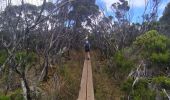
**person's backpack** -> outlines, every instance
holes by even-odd
[[[87,43],[85,45],[85,51],[90,51],[90,45],[91,44]]]

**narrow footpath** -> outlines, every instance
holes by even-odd
[[[94,100],[94,95],[93,80],[92,73],[91,60],[89,59],[90,60],[85,59],[84,64],[82,75],[82,77],[80,87],[79,95],[77,100]],[[88,52],[88,57],[90,57],[90,55]]]

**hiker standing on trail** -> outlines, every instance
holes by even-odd
[[[89,60],[90,59],[89,56],[90,48],[90,44],[86,36],[85,47],[85,59]]]

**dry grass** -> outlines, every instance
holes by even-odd
[[[37,99],[35,100],[75,100],[77,99],[80,87],[80,83],[82,74],[82,70],[84,61],[84,53],[81,51],[72,51],[70,55],[71,55],[71,60],[62,60],[62,63],[59,65],[55,64],[54,66],[50,67],[49,68],[49,74],[48,76],[49,78],[47,82],[41,82],[40,84],[36,84],[39,86],[37,87],[39,94],[37,95],[39,95]],[[119,86],[115,80],[111,79],[105,69],[105,66],[106,60],[100,61],[99,57],[96,53],[92,52],[91,55],[92,64],[93,72],[94,89],[95,95],[95,99],[98,100],[120,100],[120,96],[123,94],[120,91],[120,90]],[[35,84],[38,78],[39,74],[37,75],[35,75],[36,71],[35,72],[35,67],[33,67],[32,70],[30,70],[28,74],[29,84],[31,87]],[[36,70],[40,70],[38,67]],[[16,81],[19,82],[19,81],[20,80]]]
[[[75,100],[77,99],[80,86],[81,77],[83,64],[84,58],[83,53],[81,52],[72,52],[71,55],[71,60],[66,61],[62,62],[61,66],[55,65],[55,67],[50,69],[49,72],[49,80],[46,82],[40,85],[40,86],[43,90],[45,94],[42,95],[45,95],[41,97],[44,97],[40,99],[47,100]]]
[[[112,79],[109,75],[106,70],[106,61],[102,60],[104,61],[99,61],[97,57],[98,57],[96,53],[92,52],[91,54],[92,58],[93,76],[94,85],[95,99],[98,100],[120,100],[121,96],[122,96],[122,92],[120,91],[120,87],[117,81],[116,82],[113,78]]]

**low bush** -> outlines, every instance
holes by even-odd
[[[155,30],[150,30],[152,31],[149,31],[142,35],[136,38],[136,41],[134,41],[133,45],[136,50],[140,50],[140,54],[139,56],[143,57],[141,58],[147,60],[153,64],[156,65],[161,65],[168,66],[170,64],[169,59],[170,61],[170,41],[169,43],[170,39],[169,38],[159,33]]]
[[[158,76],[160,77],[156,77],[152,79],[153,84],[156,84],[160,89],[164,88],[165,89],[170,89],[170,78],[163,76]]]
[[[4,63],[7,57],[7,52],[4,50],[0,50],[0,66]]]
[[[150,89],[148,85],[149,81],[150,80],[145,79],[141,79],[137,81],[133,88],[132,85],[134,80],[130,78],[128,80],[123,83],[122,88],[122,92],[123,90],[126,94],[128,96],[132,99],[130,100],[155,100],[156,94],[156,92],[154,90]]]

